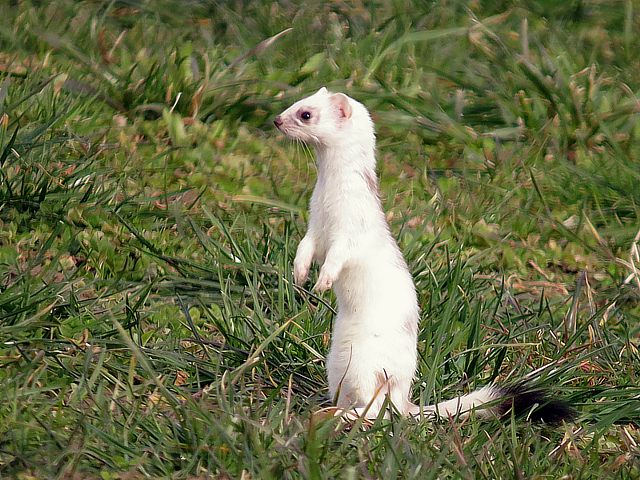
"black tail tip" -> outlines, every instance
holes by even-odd
[[[499,414],[504,418],[512,414],[519,417],[525,417],[530,420],[536,422],[542,422],[547,424],[556,425],[564,421],[570,421],[576,418],[577,414],[576,410],[564,400],[554,398],[544,389],[532,387],[526,384],[518,384],[506,387],[501,387],[503,397],[498,407]]]

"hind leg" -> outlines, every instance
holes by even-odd
[[[333,391],[337,397],[336,404],[338,408],[347,413],[347,417],[363,417],[369,419],[377,419],[385,405],[389,403],[388,408],[385,412],[385,417],[389,416],[392,409],[402,415],[409,415],[410,404],[408,398],[411,382],[411,378],[402,376],[389,376],[387,372],[383,370],[360,372],[355,376],[347,374],[342,376],[340,380],[335,380],[338,384]]]
[[[392,378],[385,378],[383,382],[378,374],[377,378],[376,391],[371,395],[371,400],[363,407],[355,407],[345,411],[346,418],[352,420],[359,417],[369,420],[374,420],[378,418],[383,410],[384,418],[391,418],[392,412],[404,416],[410,415],[411,404],[407,399],[409,388],[405,388]],[[411,382],[408,382],[409,387]]]
[[[375,380],[375,376],[370,373],[359,372],[357,375],[355,372],[348,372],[337,378],[330,378],[330,390],[332,395],[332,399],[340,411],[344,413],[346,417],[366,417],[372,419],[377,417],[384,403],[384,393],[378,390]]]

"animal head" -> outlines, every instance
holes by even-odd
[[[323,87],[314,94],[295,103],[274,119],[275,126],[286,135],[294,139],[300,140],[317,148],[340,146],[345,143],[354,142],[354,136],[358,136],[361,142],[373,140],[373,127],[368,112],[363,105],[342,93],[332,93]]]

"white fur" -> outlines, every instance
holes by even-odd
[[[294,264],[294,279],[298,285],[306,281],[311,263],[315,261],[321,266],[319,276],[314,288],[319,293],[333,287],[338,305],[330,349],[326,361],[330,395],[338,408],[345,410],[354,409],[357,414],[372,418],[377,417],[387,396],[397,411],[404,415],[449,416],[468,411],[500,396],[497,390],[487,387],[467,395],[434,406],[420,407],[410,403],[410,389],[416,368],[419,309],[414,285],[406,263],[389,229],[378,196],[376,171],[374,127],[368,112],[362,104],[342,94],[333,94],[322,88],[317,93],[294,104],[276,118],[276,126],[287,135],[312,145],[316,152],[318,172],[317,182],[311,199],[308,231],[298,246]],[[308,120],[302,119],[302,111],[312,115]]]

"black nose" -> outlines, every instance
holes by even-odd
[[[279,128],[283,123],[282,119],[280,115],[279,115],[275,117],[274,121],[274,125]]]

